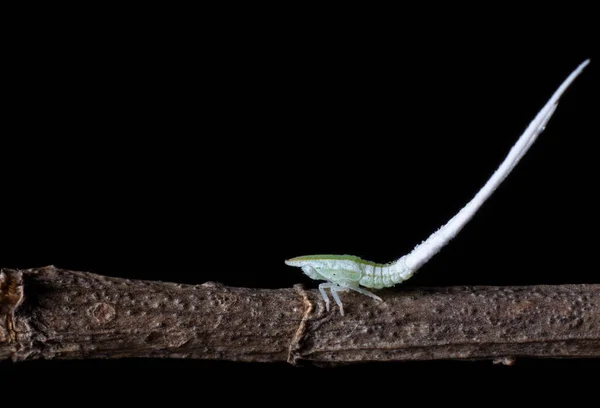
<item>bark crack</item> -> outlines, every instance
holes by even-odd
[[[292,340],[290,343],[287,362],[291,364],[296,365],[300,356],[299,351],[302,346],[302,341],[306,330],[307,322],[314,308],[312,303],[310,300],[307,292],[301,284],[294,285],[295,292],[299,294],[302,300],[302,304],[305,305],[305,309],[304,313]]]

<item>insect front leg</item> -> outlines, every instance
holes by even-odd
[[[330,283],[323,283],[319,284],[318,288],[325,303],[326,309],[328,312],[330,309],[330,301],[326,293],[325,289],[327,288],[331,288],[334,284]]]
[[[339,285],[335,283],[328,282],[319,284],[319,290],[322,296],[326,306],[326,310],[329,311],[330,309],[330,301],[326,293],[325,289],[329,288],[331,290],[331,294],[334,299],[340,310],[340,313],[343,317],[344,313],[343,305],[339,297],[338,292],[344,292],[348,291],[348,288]]]

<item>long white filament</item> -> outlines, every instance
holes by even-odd
[[[577,67],[566,79],[556,91],[530,124],[510,151],[504,161],[487,182],[468,204],[443,226],[435,232],[426,240],[415,248],[412,252],[400,259],[408,269],[413,272],[417,270],[427,262],[457,235],[502,182],[525,154],[543,130],[557,107],[560,98],[567,88],[589,63],[588,59]]]

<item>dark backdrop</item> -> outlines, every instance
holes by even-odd
[[[590,34],[577,25],[574,38],[562,36],[568,29],[551,25],[523,38],[509,23],[485,31],[485,20],[474,27],[425,21],[415,27],[409,14],[396,21],[385,13],[349,18],[339,14],[250,18],[238,10],[214,20],[208,12],[179,24],[179,17],[150,18],[141,9],[124,17],[116,11],[105,16],[56,20],[25,14],[9,41],[5,64],[12,69],[4,84],[14,90],[7,102],[1,151],[0,266],[22,268],[50,265],[114,276],[195,284],[210,280],[233,286],[280,289],[298,283],[316,286],[296,269],[283,265],[286,258],[313,253],[351,254],[384,263],[404,255],[457,212],[487,180],[530,121],[562,81],[585,58],[593,62],[565,95],[548,128],[508,179],[457,238],[406,284],[413,286],[600,283],[596,262],[599,200],[597,196],[598,164],[598,55],[589,43]],[[599,361],[519,361],[512,367],[493,366],[490,362],[431,362],[360,365],[329,370],[274,365],[192,361],[119,360],[103,361],[0,363],[1,393],[26,385],[41,391],[24,393],[28,402],[82,402],[70,394],[73,388],[92,399],[118,400],[117,390],[126,402],[203,405],[208,395],[218,396],[220,403],[287,403],[290,398],[308,404],[382,403],[392,397],[399,406],[409,397],[469,403],[474,389],[502,399],[521,389],[534,389],[533,396],[588,388]]]

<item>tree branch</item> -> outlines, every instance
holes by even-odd
[[[143,357],[214,359],[262,362],[286,361],[291,362],[333,363],[446,359],[491,359],[510,364],[514,357],[579,358],[600,357],[600,285],[562,285],[556,286],[419,288],[401,287],[381,292],[382,304],[355,293],[343,293],[346,316],[341,317],[336,307],[327,313],[318,291],[299,287],[278,290],[232,288],[213,283],[193,285],[123,279],[46,267],[21,271],[4,269],[0,273],[0,360],[108,358]]]

